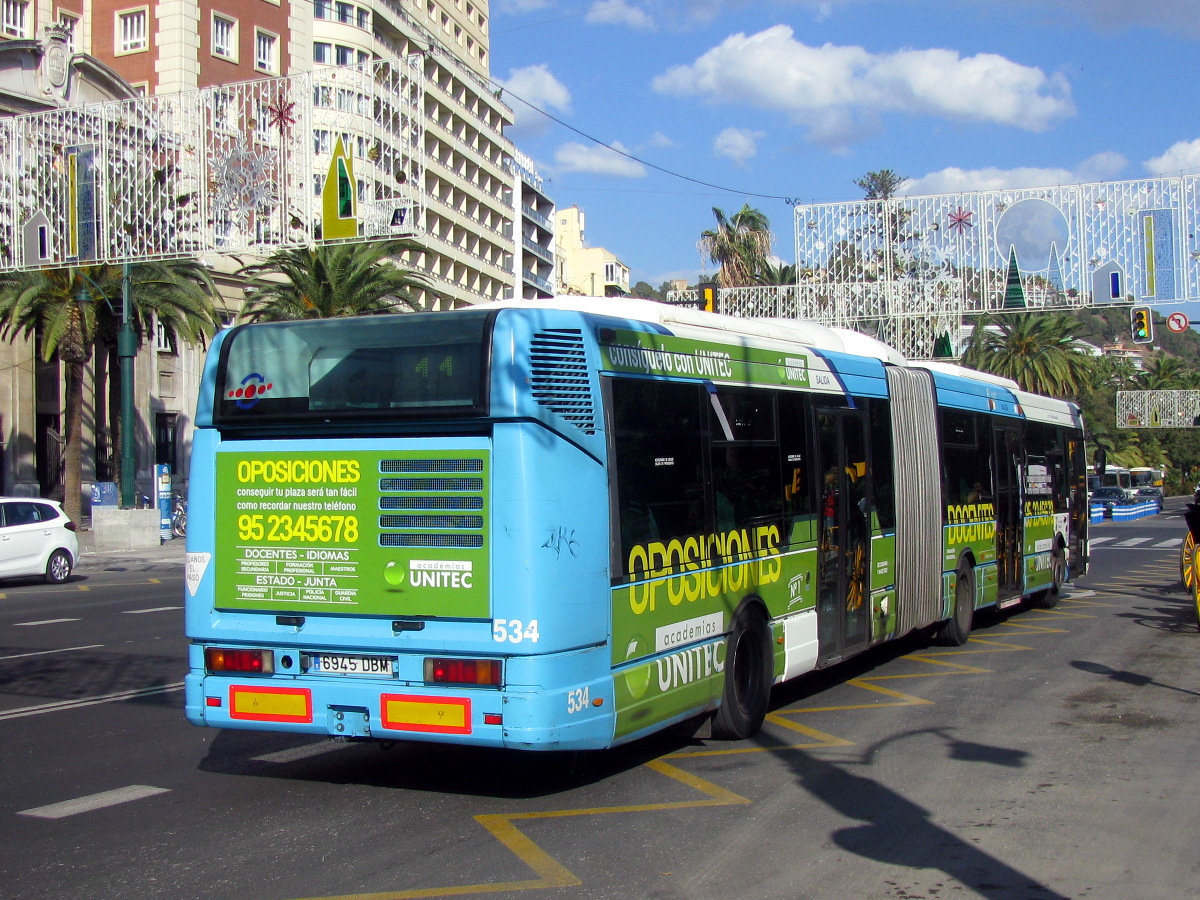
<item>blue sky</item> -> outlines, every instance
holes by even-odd
[[[631,267],[633,281],[696,280],[702,269],[695,241],[714,224],[713,206],[731,214],[748,202],[770,217],[779,259],[794,262],[791,198],[805,202],[861,199],[853,180],[872,170],[891,168],[913,180],[905,192],[914,194],[1132,179],[1156,175],[1200,172],[1200,118],[1196,116],[1200,65],[1200,0],[717,0],[491,0],[491,69],[519,118],[510,136],[535,162],[556,205],[584,209],[587,245],[605,247]],[[587,138],[591,137],[637,158],[621,156]]]

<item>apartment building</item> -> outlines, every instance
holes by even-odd
[[[592,296],[624,296],[629,294],[629,268],[611,252],[603,248],[588,247],[585,243],[585,213],[578,206],[559,209],[556,214],[556,228],[557,280],[559,293]]]
[[[106,72],[117,87],[74,96],[44,96],[43,84],[27,74],[12,94],[28,101],[6,103],[0,110],[15,113],[138,95],[159,95],[334,66],[362,66],[374,60],[416,55],[423,61],[424,117],[415,133],[423,152],[415,238],[424,248],[401,261],[425,274],[434,286],[425,303],[431,308],[447,308],[507,298],[548,296],[552,291],[554,263],[554,209],[533,166],[504,135],[514,116],[489,80],[489,9],[486,0],[169,0],[98,2],[90,0],[1,0],[0,66],[4,66],[4,42],[25,42],[42,69],[53,70],[66,58],[72,69],[93,67],[99,81]],[[157,335],[137,360],[139,489],[148,491],[154,462],[172,464],[178,487],[185,487],[191,422],[202,352]],[[49,433],[31,409],[58,409],[57,374],[18,365],[9,370],[7,389],[31,410],[28,416],[0,415],[0,492],[53,494],[53,446],[34,449],[34,434]],[[313,118],[314,191],[318,194],[346,119],[334,106]],[[98,421],[87,422],[84,481],[112,479],[111,443]],[[209,259],[232,318],[241,302],[233,262]],[[357,172],[379,167],[369,141],[347,141]],[[63,48],[47,56],[46,27],[53,25]],[[5,352],[30,360],[33,347],[12,347]]]
[[[539,299],[554,296],[555,245],[554,224],[554,204],[544,192],[542,178],[537,173],[531,159],[518,151],[507,162],[513,178],[513,194],[519,199],[516,212],[519,222],[520,240],[516,247],[517,263],[514,267],[516,278],[514,296],[524,299]]]

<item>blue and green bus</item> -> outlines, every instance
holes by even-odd
[[[891,348],[860,334],[797,321],[745,320],[636,300],[575,298],[498,304],[455,311],[239,326],[218,334],[207,356],[192,451],[186,581],[187,717],[197,725],[545,750],[612,747],[679,722],[710,716],[714,735],[734,739],[755,734],[765,718],[772,686],[921,628],[957,645],[969,640],[975,610],[1030,601],[1053,606],[1062,585],[1086,567],[1086,477],[1081,417],[1075,405],[1022,392],[1013,382],[947,365],[909,363]]]

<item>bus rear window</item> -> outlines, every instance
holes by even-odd
[[[486,413],[486,378],[490,313],[465,311],[363,317],[249,325],[238,328],[225,340],[219,362],[214,419],[217,425],[231,425],[278,421],[352,421],[404,416],[480,415]]]

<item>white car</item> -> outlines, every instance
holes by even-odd
[[[78,540],[75,523],[67,517],[58,502],[37,498],[15,497],[0,497],[0,579],[42,575],[48,583],[62,583],[69,577],[78,559]]]

